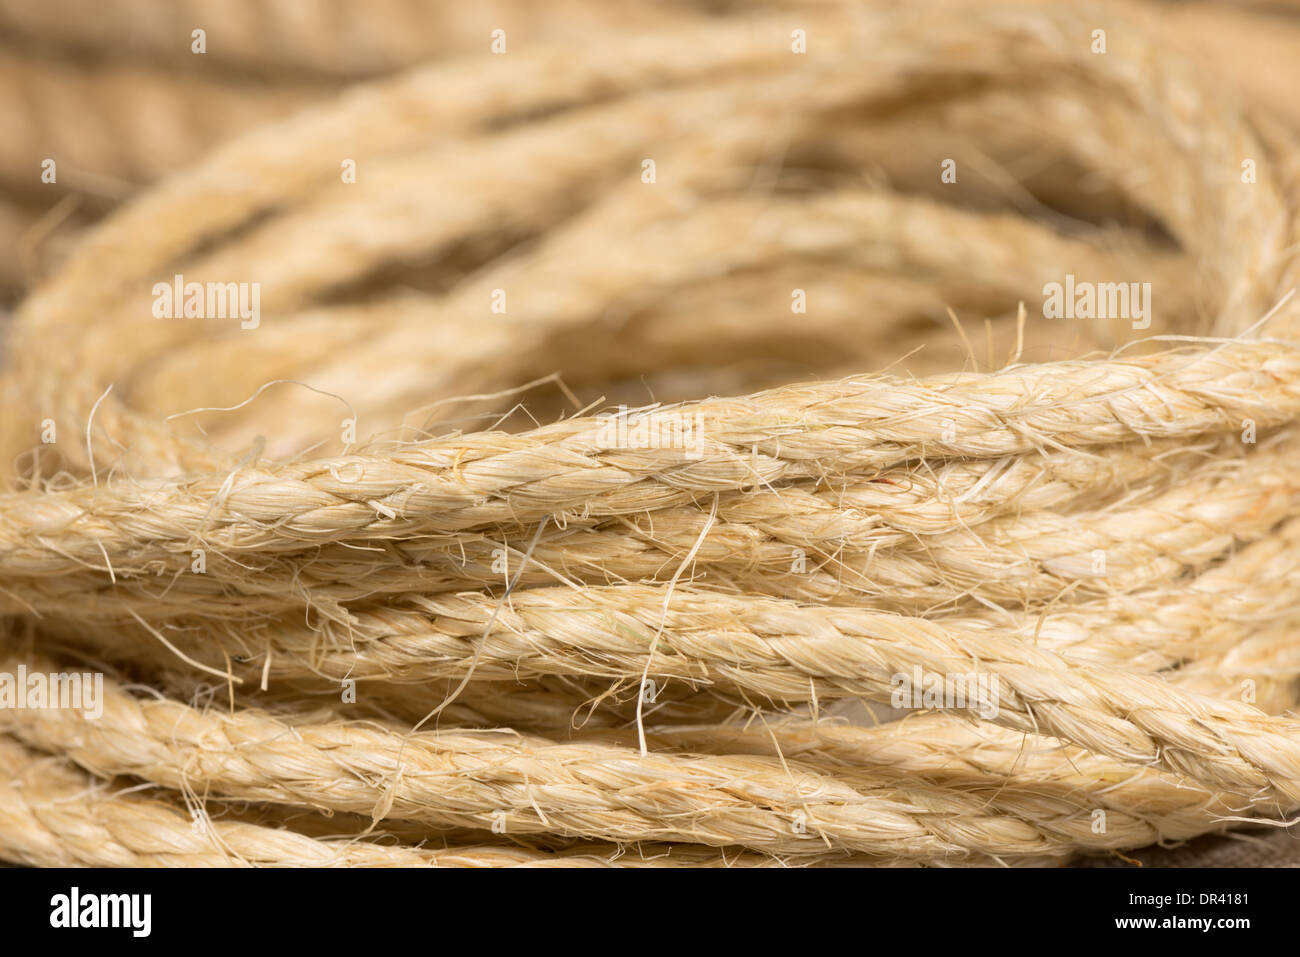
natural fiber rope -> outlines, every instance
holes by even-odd
[[[542,831],[612,840],[673,840],[718,845],[742,844],[777,853],[823,852],[828,846],[886,857],[942,858],[967,852],[1058,854],[1071,845],[1013,819],[988,817],[982,800],[880,787],[859,791],[802,769],[796,763],[766,759],[641,756],[634,750],[594,744],[551,744],[540,739],[489,732],[439,732],[405,738],[367,727],[284,725],[248,709],[228,718],[201,715],[173,702],[132,701],[110,689],[102,720],[79,723],[76,733],[52,711],[5,714],[5,728],[41,749],[63,752],[95,772],[109,776],[131,774],[172,787],[213,788],[231,797],[301,804],[362,814],[383,807],[382,815],[446,825],[487,827],[493,811],[504,811],[510,833]],[[807,834],[794,833],[789,825],[801,809],[812,822]],[[273,769],[288,766],[297,769],[291,782]],[[987,844],[969,844],[975,834],[989,834]],[[386,785],[397,766],[402,771]]]
[[[241,618],[309,605],[351,627],[350,615],[329,613],[339,603],[415,591],[435,593],[502,582],[492,556],[504,546],[518,557],[531,547],[516,584],[654,580],[692,554],[693,577],[716,585],[810,600],[856,597],[883,608],[940,610],[973,596],[989,607],[1019,603],[1039,608],[1064,596],[1120,595],[1199,569],[1232,547],[1258,540],[1289,515],[1293,492],[1287,438],[1283,434],[1247,458],[1216,458],[1171,490],[1139,497],[1130,485],[1134,507],[1113,505],[1069,515],[1026,511],[1031,502],[1019,490],[1050,500],[1060,495],[1078,502],[1079,487],[1064,479],[1040,478],[1058,463],[1048,459],[1022,472],[999,461],[979,468],[945,467],[932,477],[893,468],[856,487],[824,489],[802,482],[776,492],[736,493],[720,498],[715,519],[681,506],[657,509],[649,520],[618,516],[593,527],[585,519],[539,537],[536,525],[390,541],[392,564],[379,568],[345,544],[302,549],[286,555],[243,544],[215,556],[204,576],[176,576],[165,589],[124,584],[110,596],[85,593],[98,579],[94,552],[28,550],[15,539],[9,581],[26,586],[7,601],[11,611],[78,612],[97,618],[159,617],[197,611],[219,616],[227,595],[241,593]],[[136,540],[132,564],[95,537],[115,574],[127,580],[152,568],[172,569],[189,564],[189,543],[164,543],[151,555]],[[1106,467],[1132,466],[1126,477],[1163,476],[1179,458],[1193,465],[1206,451],[1191,446],[1163,460],[1126,450]],[[958,502],[962,489],[979,477],[984,501]],[[1096,493],[1106,491],[1095,460],[1086,461]],[[1229,586],[1236,596],[1256,578],[1244,574]],[[791,571],[795,554],[808,555],[812,568]],[[1098,550],[1107,556],[1105,575],[1091,567]],[[1018,510],[994,519],[998,507]],[[51,538],[44,529],[26,538]],[[926,498],[941,488],[945,498]]]
[[[621,852],[613,847],[579,846],[556,853],[507,846],[413,847],[342,838],[319,840],[283,828],[260,826],[234,821],[195,819],[171,804],[109,789],[9,741],[0,741],[0,820],[7,838],[5,852],[21,863],[38,866],[163,867],[235,866],[288,867],[477,867],[712,866],[747,867],[785,864],[780,859],[737,852],[718,854],[683,846],[670,848],[647,845]],[[823,864],[850,863],[828,856]]]
[[[15,316],[0,445],[17,465],[0,497],[0,609],[15,617],[6,667],[62,668],[31,645],[116,663],[175,695],[197,692],[185,669],[228,675],[207,709],[110,685],[102,719],[63,710],[1,710],[0,852],[31,863],[496,864],[625,862],[616,845],[645,845],[645,863],[1031,862],[1196,836],[1244,821],[1274,821],[1300,805],[1300,726],[1239,699],[1244,679],[1271,713],[1294,703],[1297,558],[1294,422],[1300,415],[1297,272],[1300,148],[1291,135],[1108,15],[1110,51],[1088,49],[1095,15],[1033,7],[953,12],[945,7],[799,10],[810,52],[790,53],[791,14],[664,22],[662,31],[616,31],[579,57],[563,42],[434,63],[238,139],[139,198],[98,229]],[[455,395],[495,392],[573,362],[584,390],[648,369],[711,381],[693,346],[770,361],[802,317],[759,305],[750,323],[706,304],[725,289],[742,301],[805,267],[881,301],[847,301],[809,322],[828,350],[855,364],[894,341],[934,341],[934,310],[954,300],[990,311],[988,371],[865,374],[763,388],[633,413],[632,425],[695,428],[689,448],[610,445],[608,419],[587,409],[550,424],[508,429],[479,415],[502,397],[450,404]],[[74,772],[24,748],[60,755],[103,779],[129,776],[175,792],[479,832],[603,843],[554,853],[474,842],[446,852],[355,837],[324,841],[275,823],[219,822],[197,832],[173,804],[92,794]],[[1031,202],[1005,184],[947,193],[937,179],[893,190],[860,174],[864,155],[898,180],[909,174],[879,142],[951,123],[963,176],[1014,157],[1029,135],[1059,166]],[[1099,281],[1152,281],[1156,319],[1146,332],[1100,323],[1067,339],[1015,308],[1067,273]],[[836,698],[889,702],[897,674],[993,678],[997,713],[959,706],[872,730],[825,723],[819,709]],[[262,283],[262,326],[153,317],[147,293],[181,272],[189,279]],[[1095,208],[1123,211],[1122,225],[1090,226],[1076,187],[1084,172],[1099,184]],[[646,678],[666,687],[658,710],[603,698]],[[351,717],[336,688],[351,678],[369,702]],[[337,442],[337,420],[355,414],[363,442]],[[443,704],[433,731],[397,725]],[[756,716],[747,728],[724,720],[740,701]],[[656,158],[657,182],[637,178],[644,156]],[[381,70],[408,55],[380,44]],[[505,315],[488,309],[496,289],[510,293]],[[357,161],[357,183],[340,181],[341,160]],[[303,72],[328,72],[305,44]],[[59,441],[36,444],[52,419]]]

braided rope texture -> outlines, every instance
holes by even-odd
[[[0,393],[0,860],[48,866],[1045,866],[1285,824],[1300,804],[1300,296],[1300,115],[1259,72],[1269,57],[1300,63],[1300,20],[1204,3],[1156,17],[1140,3],[770,1],[745,5],[497,2],[457,10],[440,3],[145,2],[0,2],[0,281],[22,299],[7,323]],[[1197,63],[1207,31],[1250,55]]]

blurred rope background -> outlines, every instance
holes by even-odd
[[[1148,864],[1291,862],[1289,830],[1239,837],[1238,815],[1278,820],[1297,796],[1284,717],[1295,704],[1295,461],[1289,345],[1226,345],[1195,369],[1135,342],[1128,322],[1054,325],[1017,314],[1062,275],[1150,279],[1159,309],[1148,335],[1238,334],[1268,313],[1292,279],[1300,7],[1217,3],[1024,4],[1010,17],[958,0],[903,14],[873,3],[432,3],[0,0],[0,288],[17,313],[3,447],[14,462],[0,551],[1,601],[14,647],[104,664],[115,676],[105,721],[6,713],[0,850],[35,863],[738,863],[1050,863],[1234,830],[1179,850],[1142,852]],[[755,473],[631,453],[586,474],[571,459],[592,454],[588,405],[745,396],[684,406],[726,456],[753,444]],[[984,661],[1015,677],[1001,727],[931,713],[873,730],[858,698],[885,698],[880,669]],[[142,293],[174,271],[221,278],[264,277],[266,325],[252,333],[157,323]],[[1095,387],[1093,357],[1124,348],[1164,403],[1074,423],[1064,402]],[[281,385],[269,430],[265,404],[159,424],[188,410],[232,406],[287,373],[353,404],[347,415],[386,429],[384,442],[337,450],[337,401]],[[1199,130],[1222,145],[1232,186],[1242,143],[1270,170],[1244,213],[1178,144]],[[1046,364],[1022,397],[1043,444],[969,439],[1025,381],[1006,356]],[[794,27],[831,52],[832,67],[793,83],[782,75]],[[158,784],[155,797],[84,799],[87,775]],[[1085,62],[1090,25],[1106,27],[1120,66],[1093,76]],[[502,287],[522,320],[467,324]],[[651,191],[620,186],[649,150],[664,177]],[[433,437],[426,454],[448,475],[425,488],[424,459],[394,443]],[[556,422],[518,442],[487,432],[520,397],[509,430]],[[881,66],[858,77],[842,65],[883,39]],[[32,455],[34,429],[49,415],[65,439]],[[339,158],[357,157],[357,195],[337,193]],[[174,574],[197,543],[210,551],[203,576]],[[1078,563],[1101,550],[1112,576],[1097,586]],[[429,741],[401,733],[445,701]],[[959,154],[959,192],[939,181],[940,160]],[[1241,417],[1259,422],[1260,448],[1241,453]],[[890,365],[897,382],[834,380]],[[1258,684],[1258,711],[1235,702],[1243,677]],[[412,487],[426,494],[415,521],[396,502]],[[338,681],[359,680],[356,708],[338,705]],[[791,315],[794,287],[806,287],[817,308]],[[966,366],[988,381],[924,380]],[[659,697],[646,709],[637,678],[652,675]],[[511,46],[500,62],[488,50],[498,28]],[[1146,137],[1154,114],[1174,132]],[[1076,36],[1079,56],[1050,47]],[[955,332],[948,309],[975,321]]]

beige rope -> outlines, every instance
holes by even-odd
[[[1300,728],[1288,717],[1300,668],[1290,647],[1297,580],[1293,432],[1300,405],[1296,286],[1300,152],[1292,136],[1136,29],[1111,27],[1105,56],[1088,48],[1095,14],[1036,5],[974,10],[944,2],[907,9],[800,7],[809,53],[791,52],[791,12],[708,19],[685,9],[609,34],[583,54],[529,32],[504,58],[483,51],[376,82],[224,145],[114,214],[14,316],[0,445],[13,467],[0,494],[0,611],[15,617],[4,667],[56,667],[38,654],[63,644],[168,693],[156,698],[111,683],[102,719],[67,710],[0,709],[5,733],[107,779],[131,776],[165,791],[281,806],[206,844],[172,805],[98,795],[21,749],[5,757],[0,846],[13,859],[42,863],[244,859],[252,863],[607,863],[630,844],[667,863],[1039,862],[1276,820],[1300,803]],[[930,714],[868,730],[818,720],[837,698],[889,702],[899,674],[995,681],[997,703],[939,700]],[[1071,274],[1088,281],[1151,281],[1152,326],[1040,318],[1043,285]],[[178,276],[261,284],[259,327],[153,315],[153,287]],[[301,77],[381,72],[414,59],[395,6],[373,45],[334,65],[315,23],[278,72]],[[781,343],[801,334],[785,288],[805,270],[841,296],[809,325],[831,377],[791,376]],[[680,390],[616,423],[689,443],[614,440],[597,392],[645,369]],[[278,7],[230,13],[222,69],[270,67],[264,44],[290,27]],[[107,51],[136,8],[125,1],[105,41],[0,3],[0,22],[53,48]],[[328,842],[292,828],[295,807],[407,823],[390,846],[353,835]],[[504,418],[521,382],[560,370],[573,402],[560,419]],[[896,345],[957,341],[967,360],[959,372],[929,358],[872,375]],[[733,350],[753,391],[714,398],[708,360]],[[496,849],[484,837],[500,815],[509,835],[580,843],[557,851]],[[935,325],[951,302],[995,316],[978,350],[979,329]],[[408,827],[468,829],[446,853],[420,847]],[[131,41],[164,59],[175,17]],[[958,155],[959,182],[943,184],[932,148]],[[350,679],[363,683],[355,711],[337,692]],[[644,700],[643,678],[664,686],[663,702]],[[431,731],[408,728],[438,706]]]

